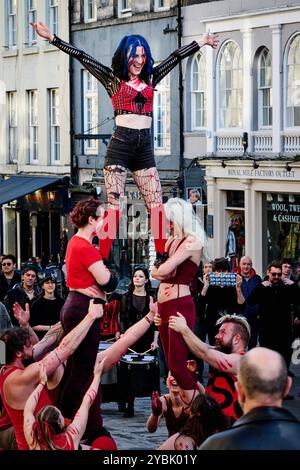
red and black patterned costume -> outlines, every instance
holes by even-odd
[[[118,124],[109,143],[105,160],[104,169],[105,185],[110,206],[107,211],[106,221],[103,225],[100,240],[100,251],[103,258],[108,258],[112,242],[115,239],[120,215],[119,211],[120,197],[124,194],[124,190],[127,168],[133,172],[135,181],[144,198],[151,215],[151,228],[157,253],[162,254],[166,240],[166,223],[162,201],[162,191],[156,167],[150,134],[150,126],[143,129],[124,127]],[[55,35],[51,43],[61,50],[75,58],[103,85],[111,99],[115,116],[130,114],[147,116],[152,117],[154,92],[157,84],[182,60],[198,51],[201,46],[195,41],[178,49],[153,69],[149,82],[146,87],[139,91],[115,75],[112,69],[102,64],[83,51],[63,41]]]

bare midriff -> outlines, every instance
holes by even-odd
[[[147,129],[151,128],[152,122],[152,118],[149,116],[134,114],[124,114],[122,115],[117,115],[115,119],[116,125],[119,126],[126,127],[134,129]]]
[[[93,285],[93,286],[86,288],[75,288],[77,289],[72,288],[68,289],[73,292],[78,292],[89,297],[94,298],[100,298],[104,300],[106,299],[106,296],[103,290],[100,289],[98,285]]]
[[[158,295],[158,302],[161,303],[171,300],[189,295],[191,295],[189,286],[188,285],[176,284],[169,284],[165,283],[162,281],[159,288]]]

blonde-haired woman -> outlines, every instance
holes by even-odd
[[[184,315],[189,326],[193,331],[196,314],[190,287],[197,275],[199,266],[206,244],[205,233],[200,221],[196,216],[190,203],[178,198],[171,198],[165,205],[165,212],[170,224],[170,235],[165,246],[165,251],[169,254],[169,258],[157,268],[153,268],[151,273],[154,278],[161,281],[158,294],[159,331],[166,360],[169,369],[183,392],[182,398],[189,407],[193,399],[199,392],[196,377],[186,367],[189,350],[181,335],[168,328],[169,317],[179,312]]]

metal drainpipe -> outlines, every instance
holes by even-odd
[[[74,60],[72,56],[70,56],[69,61],[69,75],[70,79],[69,86],[69,98],[70,106],[69,110],[70,118],[70,182],[75,185],[78,184],[78,175],[77,168],[74,151],[74,126],[73,109],[73,105],[72,101],[73,97],[73,87],[74,89],[73,80],[73,60]],[[68,5],[69,30],[69,40],[71,44],[72,42],[72,0],[69,0]]]
[[[183,136],[184,128],[184,108],[183,110],[184,102],[184,92],[183,81],[182,62],[179,62],[179,134],[180,138],[179,145],[179,173],[178,182],[180,197],[184,197],[184,134]],[[181,5],[181,0],[177,0],[177,34],[178,48],[180,48],[182,44],[182,28]]]

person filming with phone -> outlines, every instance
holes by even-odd
[[[200,295],[205,298],[205,314],[209,343],[214,346],[215,341],[215,337],[218,331],[216,324],[217,320],[224,314],[237,314],[242,313],[245,308],[245,300],[241,288],[242,278],[239,274],[230,273],[230,269],[229,262],[224,258],[217,258],[213,261],[212,272],[205,274],[203,278],[204,284]]]

